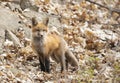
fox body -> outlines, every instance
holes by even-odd
[[[49,32],[47,25],[48,23],[48,19],[45,19],[43,22],[39,23],[37,22],[35,18],[32,18],[32,46],[34,51],[38,54],[39,58],[40,65],[41,71],[48,72],[49,74],[50,70],[50,59],[49,59],[50,57],[58,63],[60,63],[61,67],[61,71],[65,70],[67,66],[68,69],[68,64],[69,62],[72,66],[77,67],[78,67],[78,62],[76,58],[69,49],[67,44],[65,40],[59,35],[53,32]]]

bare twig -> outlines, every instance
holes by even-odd
[[[119,14],[120,14],[120,10],[118,9],[113,8],[103,5],[100,4],[90,0],[85,0],[91,3],[95,4],[99,6],[107,9],[111,12],[115,12]]]

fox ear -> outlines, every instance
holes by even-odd
[[[35,16],[34,18],[33,16],[32,21],[32,26],[36,26],[38,23]]]
[[[43,24],[47,26],[49,22],[49,18],[48,17],[43,20]]]

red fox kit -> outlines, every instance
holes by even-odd
[[[55,33],[51,32],[50,33],[47,26],[48,22],[49,19],[47,19],[42,22],[38,23],[35,18],[32,18],[32,42],[33,50],[38,54],[39,58],[40,65],[41,71],[48,72],[49,74],[50,70],[50,61],[49,59],[50,57],[58,63],[60,63],[61,67],[61,72],[65,70],[67,66],[68,69],[68,63],[69,63],[74,67],[78,68],[78,62],[76,58],[69,49],[67,44],[65,40],[59,35]]]

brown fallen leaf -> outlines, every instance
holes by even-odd
[[[3,76],[4,74],[1,70],[0,72],[0,76]]]

